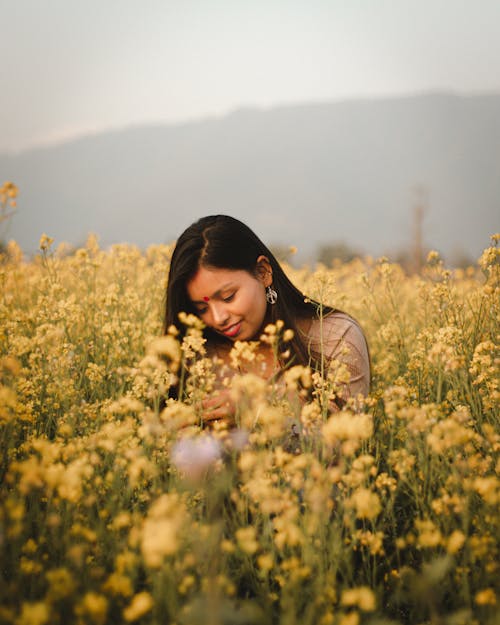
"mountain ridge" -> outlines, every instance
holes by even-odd
[[[175,239],[188,224],[203,214],[226,212],[247,222],[268,243],[292,244],[307,252],[320,243],[343,241],[365,252],[378,254],[411,245],[413,188],[422,184],[429,191],[429,204],[424,221],[424,243],[449,255],[456,247],[471,255],[478,255],[498,226],[500,211],[500,94],[464,95],[433,93],[420,95],[281,106],[266,109],[241,108],[225,116],[177,124],[132,126],[82,137],[53,146],[0,155],[0,175],[15,182],[20,188],[19,209],[9,232],[28,252],[35,251],[40,234],[46,231],[58,241],[80,244],[90,231],[97,232],[104,245],[125,240],[142,246]]]
[[[401,102],[411,99],[441,97],[467,99],[479,98],[496,100],[500,96],[500,92],[490,91],[465,92],[442,90],[437,89],[420,92],[373,96],[339,98],[334,100],[301,101],[293,103],[280,103],[267,106],[249,105],[236,107],[224,113],[218,114],[207,114],[196,117],[174,121],[164,120],[141,122],[136,122],[89,131],[51,140],[43,140],[38,143],[18,149],[0,149],[0,157],[11,157],[43,150],[55,148],[88,140],[105,135],[110,135],[137,130],[148,129],[155,130],[171,128],[179,128],[212,122],[216,123],[233,116],[237,116],[247,113],[258,113],[277,112],[289,109],[309,108],[350,104],[362,102],[368,104],[384,101]]]

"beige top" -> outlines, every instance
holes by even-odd
[[[328,376],[338,383],[339,388],[337,392],[341,399],[345,401],[351,397],[356,397],[360,394],[365,396],[369,393],[370,377],[370,365],[367,344],[362,330],[357,322],[345,313],[336,311],[327,315],[321,319],[308,320],[302,323],[302,337],[310,353],[319,364],[323,354],[324,377]],[[277,373],[276,366],[272,351],[267,347],[260,351],[260,359],[252,363],[247,363],[237,368],[240,373],[254,372],[265,378],[269,378]],[[208,348],[208,357],[217,357],[224,363],[217,368],[217,378],[220,380],[236,372],[230,365],[229,346],[214,346]],[[347,370],[349,380],[347,381],[338,368],[343,364]]]
[[[313,320],[306,331],[309,343],[309,351],[320,363],[322,354],[326,374],[330,370],[333,374],[340,364],[346,367],[350,377],[349,381],[341,384],[341,395],[344,400],[361,395],[365,396],[369,393],[370,381],[370,361],[367,343],[362,330],[358,323],[348,315],[342,312],[335,311],[320,319]]]

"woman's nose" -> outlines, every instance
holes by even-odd
[[[224,306],[218,303],[214,303],[212,310],[212,314],[215,325],[224,326],[228,320],[229,316]]]

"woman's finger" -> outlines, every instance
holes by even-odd
[[[228,418],[230,416],[226,410],[219,408],[203,414],[203,421],[206,423]]]
[[[232,407],[232,401],[228,392],[220,392],[213,395],[202,400],[202,407],[208,410],[224,406]]]
[[[210,425],[218,421],[223,421],[228,425],[234,425],[234,419],[235,407],[228,390],[223,390],[203,399],[201,403],[203,411],[202,419],[205,424]]]
[[[202,403],[202,407],[206,410],[208,410],[216,408],[224,404],[224,399],[218,396],[211,396],[213,397],[203,399],[201,403]]]
[[[205,411],[202,417],[204,424],[210,424],[217,421],[223,421],[230,425],[234,424],[234,414],[230,407],[226,406],[220,406],[222,407],[215,408],[209,411]]]

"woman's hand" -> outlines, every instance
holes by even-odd
[[[202,410],[203,408],[202,418],[204,425],[209,426],[221,421],[230,427],[235,425],[235,419],[236,407],[231,397],[230,390],[224,389],[216,392],[209,397],[202,400]]]

